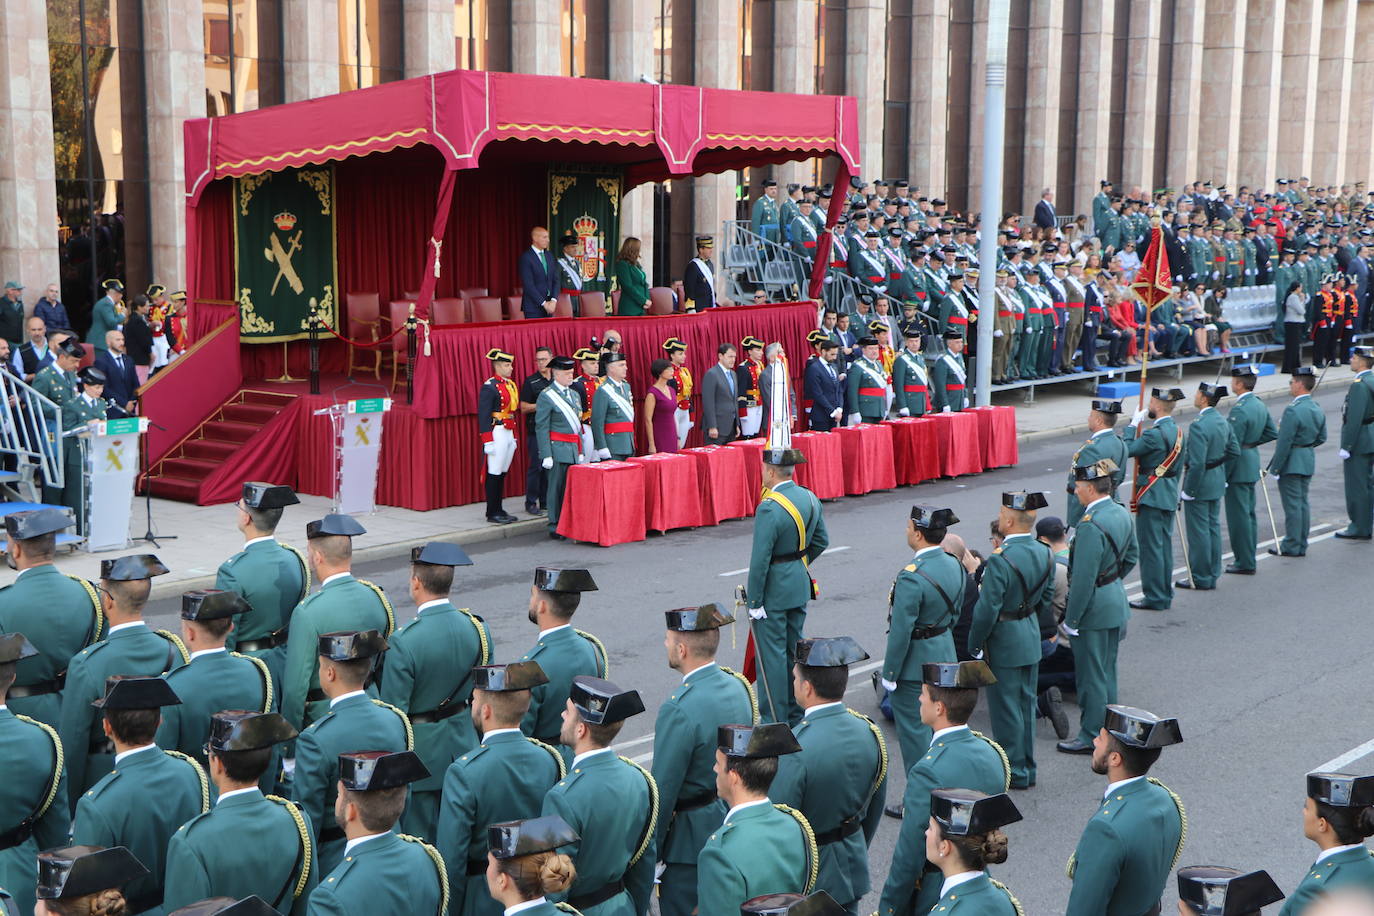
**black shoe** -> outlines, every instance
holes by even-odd
[[[548,534],[549,539],[557,540],[561,541],[563,540],[567,540],[567,537],[560,534],[555,531],[549,531]]]
[[[1344,530],[1335,532],[1334,537],[1339,539],[1356,540],[1366,541],[1371,540],[1371,536],[1363,536],[1352,533],[1347,530]]]
[[[526,513],[534,517],[545,517],[547,514],[547,510],[543,508],[535,507],[534,508],[526,507]]]
[[[1179,589],[1190,590],[1215,590],[1215,585],[1207,586],[1199,585],[1190,579],[1181,579],[1174,582],[1174,587]]]
[[[1076,739],[1060,741],[1056,744],[1056,748],[1059,752],[1076,755],[1091,754],[1093,750],[1092,744],[1076,738]]]
[[[895,819],[902,819],[904,816],[904,804],[887,805],[884,809],[884,814]]]
[[[517,520],[513,517],[503,513],[499,515],[490,515],[486,516],[487,522],[491,524],[507,524]]]
[[[1270,555],[1284,557],[1300,557],[1305,555],[1300,554],[1284,552],[1275,547],[1271,547],[1267,549]]]
[[[1028,790],[1034,787],[1036,783],[1033,780],[1026,783],[1019,783],[1013,782],[1009,783],[1009,789],[1020,791]]]
[[[1058,687],[1052,687],[1040,694],[1039,703],[1040,707],[1053,726],[1057,737],[1061,740],[1068,739],[1070,724],[1062,702],[1062,693]]]
[[[1168,608],[1157,608],[1142,601],[1137,600],[1128,602],[1131,609],[1141,610],[1162,611]]]
[[[1252,568],[1242,568],[1232,564],[1225,567],[1224,572],[1228,574],[1249,575],[1255,575],[1256,570]]]

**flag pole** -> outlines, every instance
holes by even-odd
[[[1160,217],[1154,215],[1151,219],[1151,240],[1136,280],[1131,287],[1141,298],[1146,306],[1145,344],[1141,358],[1140,382],[1138,396],[1138,410],[1145,408],[1151,335],[1150,322],[1154,311],[1172,296],[1172,287],[1167,254],[1163,245],[1163,233]],[[1137,458],[1134,471],[1131,506],[1133,511],[1136,507],[1136,500],[1140,489],[1143,465],[1142,460]]]

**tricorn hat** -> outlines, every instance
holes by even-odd
[[[108,848],[84,845],[55,848],[40,852],[37,857],[37,878],[36,897],[41,900],[72,899],[123,886],[151,873],[126,847],[120,846]]]
[[[208,745],[211,750],[217,753],[258,750],[270,747],[295,738],[299,732],[282,716],[274,712],[265,713],[247,710],[224,710],[211,715]]]
[[[1356,808],[1374,805],[1374,776],[1356,776],[1347,774],[1326,772],[1308,773],[1307,780],[1307,795],[1315,801],[1335,807],[1345,807]]]
[[[556,592],[582,592],[599,590],[588,569],[581,568],[567,568],[540,566],[535,568],[533,585],[537,590]]]
[[[930,686],[951,689],[974,689],[989,686],[997,682],[992,670],[983,660],[961,662],[926,663],[922,665],[922,682]]]
[[[1150,396],[1163,402],[1174,402],[1183,400],[1185,396],[1183,391],[1178,388],[1153,388]]]
[[[171,571],[153,554],[138,554],[100,561],[100,579],[111,581],[136,581],[166,574]]]
[[[1003,491],[1002,496],[1002,506],[1024,512],[1034,511],[1047,507],[1049,504],[1046,493],[1042,491]]]
[[[11,513],[4,517],[5,530],[10,537],[20,541],[62,531],[75,524],[70,511],[53,507],[35,510]]]
[[[1021,814],[1007,794],[1001,793],[991,795],[975,790],[956,788],[938,788],[930,792],[930,815],[943,827],[946,834],[962,836],[980,835],[1023,819]]]
[[[792,893],[772,894],[756,897],[746,901],[741,906],[740,913],[744,916],[843,916],[845,909],[839,904],[825,890],[819,890],[808,896]]]
[[[1104,458],[1089,464],[1073,467],[1074,480],[1090,480],[1112,476],[1119,468],[1115,461],[1109,458]]]
[[[775,757],[798,752],[802,749],[787,723],[766,723],[757,725],[724,725],[717,727],[717,748],[728,757],[745,758]]]
[[[795,649],[795,658],[797,664],[809,667],[836,667],[847,666],[871,657],[854,638],[847,636],[825,637],[805,638],[797,641]]]
[[[711,603],[696,607],[686,607],[665,611],[666,628],[673,631],[684,632],[692,632],[718,629],[735,622],[734,617],[727,613],[717,603]]]
[[[306,527],[306,539],[313,539],[326,536],[358,536],[366,533],[366,529],[352,517],[345,514],[331,513],[318,520],[309,522]]]
[[[549,851],[578,842],[581,837],[557,814],[542,817],[490,824],[487,828],[488,849],[496,859],[507,859]]]
[[[503,664],[476,666],[472,670],[474,688],[490,692],[509,692],[519,690],[528,690],[534,687],[549,683],[549,679],[537,661],[530,660]]]
[[[22,633],[15,632],[11,633],[0,634],[0,664],[12,664],[25,659],[37,656],[39,652],[27,639]]]
[[[1122,405],[1120,401],[1100,399],[1093,399],[1091,402],[1091,409],[1100,412],[1113,415],[1122,413]]]
[[[1106,708],[1104,727],[1107,732],[1128,746],[1143,748],[1160,748],[1180,743],[1183,741],[1177,718],[1161,718],[1146,710],[1110,703]]]
[[[339,779],[345,789],[356,791],[374,791],[401,787],[427,778],[431,775],[414,751],[407,750],[398,752],[382,751],[353,752],[338,755]]]
[[[254,895],[239,900],[229,897],[220,897],[210,898],[176,909],[167,916],[274,916],[278,911],[258,896]]]
[[[244,597],[237,592],[217,589],[204,589],[183,592],[180,615],[182,619],[193,621],[220,619],[248,612],[253,609]]]
[[[452,567],[473,565],[472,561],[463,549],[456,544],[431,541],[422,546],[412,548],[410,556],[411,564],[421,564]]]
[[[573,678],[569,699],[585,723],[593,725],[611,724],[622,721],[645,711],[645,707],[638,692],[634,690],[623,690],[617,685],[605,679],[582,675]]]
[[[910,517],[915,527],[922,529],[935,529],[948,528],[960,521],[951,508],[939,508],[927,505],[915,505],[911,507]]]
[[[1284,895],[1268,873],[1262,870],[1244,873],[1237,869],[1219,866],[1190,866],[1179,869],[1177,876],[1178,893],[1181,902],[1192,912],[1202,916],[1250,916],[1259,912],[1263,907],[1283,899]]]
[[[132,709],[153,709],[181,704],[181,701],[166,680],[161,677],[138,677],[118,675],[106,678],[106,694],[90,703],[92,707],[109,710]]]
[[[366,630],[362,631],[339,631],[322,634],[317,638],[317,655],[333,661],[351,661],[371,658],[382,654],[389,647],[386,638],[377,630]]]
[[[292,488],[285,485],[275,485],[259,482],[245,482],[242,486],[241,498],[249,508],[264,510],[276,509],[298,504],[300,501]]]

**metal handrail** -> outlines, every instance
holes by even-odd
[[[64,466],[61,440],[62,408],[20,378],[8,372],[0,371],[0,454],[16,456],[20,478],[19,485],[29,490],[27,497],[31,502],[40,502],[33,475],[35,470],[41,471],[42,479],[50,488],[64,487]]]

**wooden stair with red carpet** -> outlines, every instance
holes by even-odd
[[[152,494],[158,497],[193,503],[197,502],[202,481],[227,461],[263,427],[294,400],[296,396],[259,391],[244,390],[239,392],[153,467],[149,475]]]

